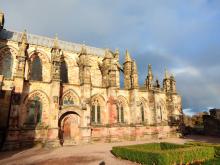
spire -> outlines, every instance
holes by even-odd
[[[152,68],[151,64],[148,64],[148,74],[146,80],[146,86],[148,90],[152,90],[153,86],[153,77]]]
[[[133,60],[133,64],[132,73],[134,74],[138,74],[137,66],[135,60]]]
[[[153,77],[152,68],[151,64],[148,64],[148,76],[149,76]]]
[[[128,50],[126,50],[125,61],[126,62],[131,62],[132,61],[130,56],[130,52],[129,54]]]
[[[53,48],[58,49],[59,49],[59,43],[57,33],[55,36]]]
[[[169,79],[169,74],[167,69],[165,67],[165,79]]]

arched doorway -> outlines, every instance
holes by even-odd
[[[65,145],[68,142],[78,143],[80,140],[81,135],[80,134],[80,127],[79,129],[80,123],[80,116],[76,113],[72,111],[68,112],[67,112],[60,116],[58,125],[60,130],[59,131],[59,137],[62,144],[62,141]]]

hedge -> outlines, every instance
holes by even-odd
[[[194,141],[185,143],[185,145],[192,146],[200,146],[213,147],[215,152],[215,157],[219,157],[220,159],[220,144],[209,143],[201,142],[196,141],[198,142],[192,142]]]
[[[121,158],[126,159],[139,163],[149,165],[164,165],[179,164],[184,163],[184,164],[196,161],[202,161],[206,160],[213,159],[214,155],[214,151],[213,147],[199,146],[189,146],[179,145],[168,143],[156,143],[158,144],[153,143],[152,144],[144,144],[143,146],[139,145],[131,146],[125,146],[113,147],[112,149],[112,153],[116,156]],[[154,148],[153,150],[151,149]],[[149,145],[149,149],[148,146]]]

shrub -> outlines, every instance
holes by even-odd
[[[175,149],[180,148],[185,148],[189,146],[178,144],[169,143],[165,142],[161,142],[160,144],[159,142],[161,150]]]
[[[152,165],[154,164],[159,165],[168,165],[176,163],[178,164],[183,163],[187,163],[199,160],[205,160],[212,159],[214,156],[214,151],[213,147],[199,146],[187,146],[168,143],[153,143],[149,144],[129,146],[112,147],[112,152],[115,156],[119,157],[143,164]]]
[[[208,160],[201,164],[206,165],[219,165],[220,163],[220,158],[216,158],[214,159]]]
[[[193,142],[189,142],[185,143],[185,145],[192,146],[202,146],[213,147],[215,152],[215,157],[220,157],[220,144],[207,143],[203,142],[198,142],[200,141],[195,142],[191,141]]]

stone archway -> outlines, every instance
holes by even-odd
[[[70,142],[73,143],[78,143],[80,141],[81,137],[80,128],[80,117],[76,112],[72,111],[68,111],[60,116],[58,123],[59,129],[59,138],[62,144],[62,141],[65,145],[66,144]]]

